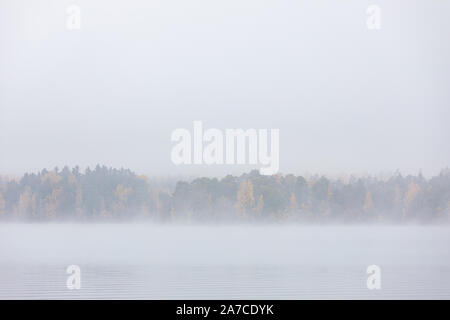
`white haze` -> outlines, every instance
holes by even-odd
[[[450,252],[448,248],[450,233],[449,227],[393,226],[383,227],[356,226],[350,227],[328,226],[312,227],[276,226],[240,227],[161,226],[141,224],[0,224],[0,298],[7,299],[245,299],[450,299]],[[69,265],[78,265],[81,271],[81,290],[67,290],[66,283],[68,276],[66,270]],[[378,265],[381,271],[381,290],[368,290],[366,283],[368,275],[366,271],[369,265]]]
[[[450,72],[450,1],[376,1],[382,11],[382,29],[373,33],[366,28],[366,10],[371,1],[293,1],[228,0],[224,1],[195,0],[105,1],[1,0],[0,8],[0,174],[16,174],[67,165],[94,166],[98,163],[151,175],[179,174],[211,175],[238,174],[249,169],[241,166],[174,166],[170,160],[171,132],[178,127],[192,130],[193,120],[202,120],[207,128],[280,128],[280,173],[350,174],[392,172],[398,169],[403,173],[434,175],[449,164]],[[82,11],[81,31],[66,30],[66,6],[78,4]]]
[[[46,264],[59,263],[88,264],[126,264],[133,265],[146,264],[229,265],[237,264],[274,265],[294,265],[298,264],[341,265],[369,264],[376,262],[383,265],[392,264],[425,265],[448,265],[450,261],[450,252],[445,244],[450,243],[450,231],[448,227],[396,226],[224,226],[167,226],[144,223],[122,224],[56,224],[0,224],[0,261]]]

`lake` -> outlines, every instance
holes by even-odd
[[[426,226],[177,226],[142,224],[0,224],[0,299],[450,299],[450,227]],[[66,283],[68,276],[66,270],[69,265],[80,266],[80,289],[68,290]],[[379,265],[381,289],[367,289],[368,265]]]

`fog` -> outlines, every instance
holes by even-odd
[[[448,299],[450,291],[449,253],[450,233],[448,227],[391,226],[387,227],[347,226],[294,227],[290,226],[229,226],[225,227],[175,226],[159,226],[141,223],[130,224],[0,224],[0,299],[230,299]],[[368,290],[369,265],[380,270],[381,290]],[[79,290],[68,290],[67,282],[72,271],[67,272],[68,266],[77,266],[81,279]]]
[[[450,240],[449,227],[391,226],[198,226],[164,226],[145,223],[131,224],[0,224],[0,261],[11,263],[48,264],[63,263],[75,264],[176,265],[325,265],[336,266],[369,265],[375,262],[384,265],[448,265],[450,261],[450,253],[446,247]]]
[[[178,128],[192,129],[193,120],[201,120],[207,128],[241,128],[280,129],[280,172],[300,174],[307,172],[324,174],[393,172],[398,169],[405,173],[434,175],[449,164],[448,127],[450,94],[448,88],[450,77],[450,25],[448,1],[376,1],[382,11],[381,30],[371,32],[366,26],[368,1],[236,1],[175,0],[167,1],[50,1],[2,0],[0,6],[0,174],[15,175],[57,166],[94,166],[98,163],[118,168],[125,167],[147,175],[212,175],[239,174],[249,169],[245,166],[175,166],[170,159],[172,131]],[[71,31],[66,28],[66,8],[70,3],[81,7],[81,30]]]
[[[236,298],[450,298],[450,228],[445,224],[450,218],[449,121],[450,105],[450,2],[410,0],[345,1],[251,0],[139,0],[121,1],[99,0],[0,0],[0,298]],[[252,154],[239,153],[234,163],[234,144],[228,144],[226,129],[239,133],[244,151],[247,128],[253,130]],[[72,264],[81,267],[83,290],[68,290],[66,269]],[[381,267],[383,290],[367,290],[367,267],[373,265]],[[226,155],[211,151],[208,158],[201,151],[205,137],[221,136],[220,146],[226,143]],[[368,5],[380,6],[380,29],[368,29]],[[268,158],[276,172],[258,174],[255,152]],[[70,4],[80,10],[80,25],[69,29]],[[174,164],[172,135],[177,129],[180,146],[179,165]],[[271,132],[271,145],[261,152],[262,133]]]

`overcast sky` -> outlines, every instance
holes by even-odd
[[[205,128],[280,128],[280,172],[300,174],[306,172],[324,174],[393,172],[435,174],[450,163],[450,1],[379,1],[341,0],[319,1],[206,0],[88,1],[0,0],[0,174],[15,174],[66,165],[94,166],[98,163],[116,167],[126,167],[143,174],[157,175],[178,174],[220,175],[241,173],[249,168],[238,166],[174,166],[171,161],[171,132],[178,127],[192,130],[193,120],[202,120]],[[72,3],[81,7],[81,30],[66,29],[66,7]],[[371,32],[366,26],[368,4],[378,4],[381,9],[381,30]]]

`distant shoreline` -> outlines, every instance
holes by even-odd
[[[188,182],[178,180],[173,188],[165,181],[155,181],[126,169],[115,169],[99,166],[81,172],[78,167],[49,170],[24,175],[21,179],[0,181],[0,221],[23,222],[120,222],[147,221],[166,224],[247,224],[337,225],[341,224],[350,225],[378,224],[385,225],[412,224],[425,224],[438,225],[450,222],[450,169],[445,169],[437,176],[428,179],[419,174],[404,176],[397,174],[383,180],[372,177],[351,178],[347,181],[319,176],[307,177],[288,175],[263,176],[255,170],[240,176],[227,176],[221,179],[213,178],[198,178]]]

